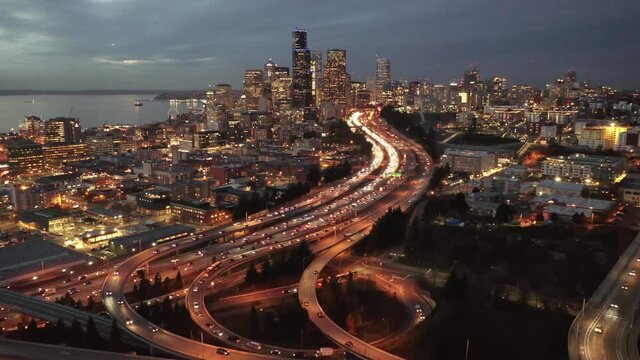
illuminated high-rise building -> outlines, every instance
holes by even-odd
[[[246,109],[251,110],[257,111],[259,108],[260,100],[263,95],[264,81],[263,74],[263,70],[259,69],[253,69],[249,70],[245,70],[244,83],[244,90]]]
[[[50,119],[45,122],[45,139],[46,143],[78,143],[82,141],[81,134],[81,129],[79,119],[75,118],[70,118],[59,117]]]
[[[347,105],[347,93],[350,88],[350,84],[348,84],[348,78],[346,68],[346,50],[342,49],[329,49],[327,52],[327,57],[324,69],[323,101],[326,101],[335,105]]]
[[[374,96],[376,101],[381,102],[383,98],[383,93],[385,89],[389,87],[391,81],[390,70],[390,62],[388,58],[378,58],[376,61],[376,76],[375,83]]]
[[[322,51],[311,51],[311,68],[312,92],[313,100],[316,105],[320,103],[322,99],[323,66],[322,59]]]
[[[215,91],[215,104],[223,106],[227,110],[231,110],[233,107],[233,93],[231,85],[227,84],[217,84]]]
[[[270,58],[265,64],[263,69],[264,81],[266,83],[270,83],[274,81],[275,79],[275,70],[277,66]]]
[[[312,104],[311,56],[310,51],[307,47],[307,34],[306,30],[300,29],[295,29],[292,34],[293,35],[292,44],[292,76],[293,82],[292,86],[293,102],[293,107],[306,107]]]
[[[19,125],[19,134],[20,136],[34,141],[38,143],[44,142],[43,135],[44,131],[43,130],[44,128],[42,120],[38,117],[33,115],[27,115]]]

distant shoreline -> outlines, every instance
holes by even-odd
[[[181,90],[152,90],[148,89],[132,90],[102,90],[98,89],[78,90],[45,90],[23,89],[7,89],[5,90],[0,90],[0,96],[43,95],[122,95],[153,94],[172,93],[193,92],[189,90],[179,91]]]

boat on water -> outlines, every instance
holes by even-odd
[[[35,99],[33,98],[30,100],[25,100],[24,102],[26,103],[30,103],[35,104]]]
[[[143,103],[140,101],[135,101],[134,104],[135,107],[138,107],[143,106]]]

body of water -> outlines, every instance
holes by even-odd
[[[44,120],[56,117],[70,117],[79,118],[83,128],[94,127],[105,123],[114,124],[132,124],[139,125],[166,120],[169,114],[184,113],[188,105],[179,102],[176,109],[170,109],[170,103],[152,101],[156,94],[136,94],[134,95],[17,95],[0,96],[0,132],[5,132],[13,129],[17,130],[19,122],[27,115],[35,115]],[[143,106],[134,107],[134,101],[141,101]]]

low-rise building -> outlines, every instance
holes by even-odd
[[[585,180],[594,180],[607,182],[611,182],[622,175],[624,171],[625,159],[620,157],[600,156],[594,156],[582,154],[574,154],[566,157],[562,156],[553,157],[549,157],[542,162],[542,174],[547,176],[565,178]]]
[[[186,200],[180,200],[176,201],[172,201],[170,205],[172,219],[173,218],[178,221],[183,222],[209,226],[214,224],[223,223],[231,219],[231,215],[228,211],[222,210],[217,207],[211,206],[209,202],[194,200],[190,201]]]
[[[584,185],[576,183],[566,182],[551,180],[541,180],[538,184],[536,188],[536,194],[539,196],[545,195],[549,195],[556,196],[554,195],[574,196],[576,197],[581,196],[582,190],[584,189]]]
[[[445,150],[445,152],[441,159],[443,164],[449,164],[453,172],[460,172],[472,174],[479,174],[497,167],[497,158],[496,154],[485,151],[467,150],[461,150],[449,148]]]
[[[46,208],[44,209],[39,209],[24,211],[19,213],[18,216],[19,223],[23,226],[48,232],[61,234],[74,228],[74,223],[70,213],[54,208]]]

